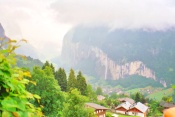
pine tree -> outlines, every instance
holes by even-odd
[[[55,74],[55,69],[52,63],[50,64],[47,60],[42,67],[43,71],[47,66],[50,67],[52,70],[53,74]]]
[[[47,60],[42,67],[42,69],[45,69],[46,66],[50,66],[50,64]]]
[[[64,69],[60,68],[59,69],[59,70],[55,72],[55,78],[58,82],[58,83],[60,86],[62,91],[67,91],[67,77]]]
[[[52,69],[54,75],[55,73],[55,69],[52,63],[51,62],[50,66]]]
[[[71,69],[69,75],[67,87],[67,91],[71,91],[69,90],[76,88],[77,82],[76,77],[75,79],[75,74],[73,69]]]
[[[101,87],[97,87],[96,92],[97,95],[102,95],[103,93]]]
[[[80,70],[77,76],[77,88],[81,93],[82,95],[86,95],[87,84],[85,79],[82,74]]]

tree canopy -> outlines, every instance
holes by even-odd
[[[86,95],[87,93],[87,84],[85,79],[81,72],[82,71],[79,71],[77,77],[77,88],[81,93],[82,95]]]
[[[59,68],[58,71],[55,72],[55,78],[58,82],[58,83],[60,86],[62,91],[67,91],[67,77],[64,69],[63,68]]]
[[[0,116],[4,117],[8,117],[15,116],[15,117],[22,116],[30,117],[37,116],[42,116],[41,110],[40,108],[36,108],[33,104],[28,101],[29,97],[31,99],[35,99],[39,101],[40,97],[38,95],[34,94],[31,93],[26,90],[26,85],[29,83],[35,83],[25,78],[26,77],[31,77],[30,72],[25,71],[22,69],[17,67],[16,64],[16,55],[14,51],[18,46],[16,44],[17,41],[13,40],[9,40],[8,42],[4,42],[4,39],[0,38],[1,43],[2,42],[0,46],[0,108]],[[24,41],[26,40],[21,40]]]
[[[73,89],[77,87],[77,82],[74,71],[73,69],[70,69],[69,77],[68,78],[67,89],[69,92],[72,88]]]
[[[41,96],[41,100],[40,104],[44,106],[43,111],[46,116],[55,117],[59,115],[61,115],[61,111],[63,106],[64,97],[58,84],[57,80],[54,79],[54,74],[53,76],[52,68],[50,66],[46,66],[43,70],[39,67],[34,67],[32,74],[32,77],[35,82],[36,80],[37,86],[34,87],[30,85],[28,88],[28,90],[37,94]],[[36,105],[38,105],[38,102],[36,101],[33,103]]]

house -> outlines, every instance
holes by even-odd
[[[129,102],[130,104],[134,104],[135,102],[133,99],[129,98],[125,97],[127,98],[120,98],[117,100],[121,102],[121,103],[125,102]]]
[[[94,114],[95,114],[99,117],[106,117],[106,110],[108,110],[108,108],[102,106],[94,103],[85,103],[85,106],[89,108],[93,108],[94,110]]]
[[[146,117],[147,116],[148,108],[148,107],[140,102],[138,102],[136,103],[131,106],[130,107],[127,112],[128,115],[134,115],[142,117]]]
[[[161,108],[162,106],[163,108],[163,114],[165,111],[166,110],[170,108],[175,107],[175,104],[174,103],[170,103],[163,101],[160,103]]]
[[[116,112],[116,113],[125,114],[126,114],[128,110],[131,105],[130,103],[126,101],[127,102],[124,102],[119,105],[115,108]]]
[[[101,101],[105,99],[105,97],[101,95],[98,95],[97,97],[98,101]]]

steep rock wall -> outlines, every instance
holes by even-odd
[[[93,59],[95,64],[95,68],[97,75],[104,79],[109,79],[116,80],[121,78],[125,78],[126,76],[135,75],[139,75],[144,77],[149,78],[156,80],[156,78],[155,74],[151,69],[147,68],[145,64],[143,62],[139,61],[134,61],[127,63],[123,64],[119,64],[114,61],[107,56],[103,51],[96,47],[90,46],[80,43],[73,43],[67,40],[64,43],[65,46],[66,44],[66,48],[62,54],[63,59],[68,62],[71,66],[72,67],[76,66],[78,63],[80,64],[82,60],[87,59]]]

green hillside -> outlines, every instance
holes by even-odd
[[[18,56],[17,59],[17,66],[23,68],[30,68],[28,69],[32,70],[34,66],[41,66],[39,67],[43,66],[43,63],[38,59],[34,59],[30,57],[21,58],[23,57]]]
[[[161,101],[162,97],[167,96],[171,96],[174,92],[175,91],[171,88],[170,88],[168,89],[167,89],[159,91],[147,96],[146,98],[148,98],[153,99],[157,101]]]

